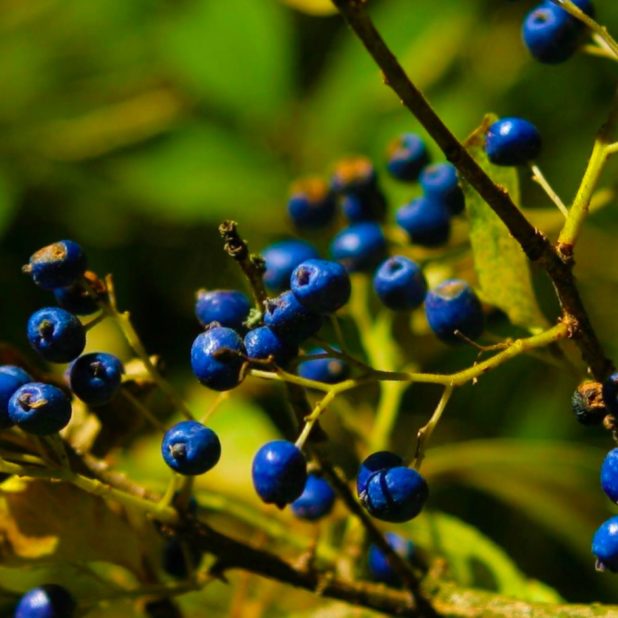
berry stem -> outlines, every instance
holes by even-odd
[[[537,164],[531,163],[532,180],[540,186],[549,198],[557,207],[567,220],[570,213],[561,199],[551,186]]]

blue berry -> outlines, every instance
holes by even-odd
[[[366,490],[360,494],[360,500],[363,505],[372,516],[383,521],[394,522],[406,522],[418,515],[422,509],[428,496],[428,487],[423,477],[415,470],[402,466],[397,466],[373,473],[369,478],[366,484]]]
[[[267,443],[259,449],[253,461],[252,470],[253,483],[257,493],[265,503],[274,503],[281,509],[286,504],[291,503],[302,494],[307,480],[306,461],[302,451],[291,442],[283,440],[276,440]]]
[[[274,243],[262,251],[261,255],[265,261],[266,269],[263,279],[265,284],[269,289],[279,292],[289,289],[290,281],[290,277],[294,269],[301,263],[306,260],[319,257],[316,249],[310,244],[304,241],[293,239],[291,240],[285,240]]]
[[[361,464],[357,477],[357,492],[359,496],[366,491],[366,487],[370,476],[376,472],[403,465],[403,460],[397,455],[389,451],[379,451],[371,454]]]
[[[280,337],[270,328],[266,326],[262,326],[251,330],[245,335],[244,344],[248,358],[265,359],[272,356],[276,364],[280,366],[284,366],[298,354],[298,346],[289,343]]]
[[[121,362],[116,356],[106,353],[91,353],[80,356],[71,366],[69,372],[69,381],[71,389],[76,396],[87,404],[93,406],[102,405],[111,401],[120,388],[122,375],[124,368]]]
[[[317,259],[313,259],[302,262],[293,272],[290,281],[292,292],[298,301],[309,310],[318,313],[332,313],[336,311],[348,302],[351,292],[351,284],[349,276],[345,268],[337,262]]]
[[[449,240],[451,225],[450,219],[452,215],[443,202],[430,197],[424,196],[415,199],[400,208],[396,214],[396,223],[405,230],[413,243],[423,246],[430,247],[442,245]]]
[[[210,323],[215,322],[222,326],[234,329],[241,329],[250,312],[251,304],[248,298],[243,292],[235,290],[215,290],[207,291],[202,289],[198,291],[196,296],[195,311],[196,317],[204,326],[208,326]]]
[[[573,411],[579,423],[588,426],[601,424],[608,412],[602,393],[602,385],[598,382],[588,380],[579,385],[573,393],[571,400]],[[618,374],[615,374],[617,379]]]
[[[489,128],[486,135],[485,150],[490,161],[496,165],[505,166],[523,165],[536,158],[540,153],[542,144],[541,137],[536,127],[530,122],[524,119],[516,117],[507,117],[494,122]]]
[[[163,458],[167,465],[179,474],[188,475],[199,475],[213,468],[220,459],[221,449],[219,438],[213,430],[196,421],[187,420],[179,422],[168,430],[163,437],[161,448]]]
[[[349,223],[357,223],[367,221],[380,221],[384,219],[386,213],[387,205],[386,199],[381,190],[376,189],[360,195],[352,194],[343,196],[341,203],[341,207],[344,215]]]
[[[445,162],[426,167],[420,174],[419,181],[426,197],[442,202],[447,207],[451,214],[456,215],[462,213],[465,207],[465,198],[464,193],[459,183],[458,175],[455,167],[449,163]]]
[[[334,357],[332,358],[326,358],[302,361],[299,365],[298,373],[301,377],[326,383],[333,384],[343,381],[348,377],[350,369],[348,363],[339,358]],[[314,348],[309,351],[309,354],[322,354],[326,352],[321,348]]]
[[[66,588],[55,584],[47,584],[32,589],[26,592],[20,599],[15,610],[14,618],[72,618],[75,612],[76,606],[75,600]]]
[[[308,475],[304,489],[301,495],[291,504],[291,508],[295,516],[301,519],[312,521],[317,520],[327,515],[331,512],[336,496],[334,491],[328,482],[320,476],[312,473]]]
[[[83,276],[83,280],[78,280],[69,287],[57,288],[53,290],[56,301],[60,307],[76,315],[89,315],[96,312],[101,308],[99,304],[98,300],[104,298],[106,294],[105,286],[94,273],[90,271],[86,271]]]
[[[265,324],[273,330],[278,336],[289,344],[296,345],[313,335],[321,328],[323,320],[320,315],[309,310],[299,302],[294,294],[289,290],[266,302],[264,317]]]
[[[8,409],[9,401],[12,396],[17,389],[27,383],[32,382],[32,378],[26,371],[19,367],[10,365],[2,365],[0,368],[0,429],[4,429],[9,427],[13,424],[9,417]]]
[[[425,300],[425,310],[427,319],[432,330],[440,339],[448,343],[455,343],[461,340],[454,331],[458,331],[470,339],[477,339],[483,331],[484,323],[484,318],[481,304],[473,289],[464,280],[452,279],[442,283],[433,290],[429,291]]]
[[[83,275],[86,269],[86,258],[79,244],[70,240],[63,240],[44,247],[33,254],[30,258],[28,265],[23,267],[23,271],[31,275],[35,284],[44,289],[51,290],[72,285],[76,280]]]
[[[372,544],[369,548],[368,557],[368,565],[371,579],[393,586],[401,586],[401,580],[391,566],[385,554],[377,546]],[[411,541],[393,532],[386,532],[385,537],[388,544],[394,551],[394,552],[407,561],[411,560],[415,550],[414,545]]]
[[[194,570],[198,567],[202,558],[202,552],[194,543],[182,543],[176,536],[166,540],[163,550],[163,558],[162,562],[163,568],[168,574],[177,579],[184,579]]]
[[[614,502],[618,503],[618,448],[615,448],[608,453],[603,462],[601,469],[601,486],[608,497]]]
[[[349,272],[359,271],[363,272],[372,271],[386,256],[387,250],[386,241],[381,228],[377,223],[368,222],[354,224],[340,231],[334,238],[331,244],[330,251],[333,258],[342,263]]]
[[[597,530],[594,535],[592,545],[592,553],[596,556],[599,568],[605,568],[613,572],[618,572],[618,516],[614,516],[604,522]]]
[[[327,226],[334,218],[336,211],[336,198],[328,185],[322,178],[310,177],[298,180],[292,184],[288,206],[288,212],[293,223],[298,229],[313,229]]]
[[[79,356],[85,347],[86,339],[85,329],[77,317],[65,310],[57,307],[50,307],[41,309],[32,314],[27,324],[27,337],[32,347],[46,360],[57,363],[67,363]]]
[[[425,143],[420,136],[412,133],[406,133],[392,141],[388,148],[388,157],[387,168],[393,177],[401,181],[412,182],[417,180],[421,171],[430,161],[430,157]]]
[[[608,377],[603,383],[602,388],[602,393],[603,401],[608,410],[613,414],[618,414],[618,372],[615,372]]]
[[[67,425],[71,417],[71,404],[69,399],[62,390],[53,385],[35,382],[31,382],[22,386],[14,392],[9,402],[9,416],[11,421],[25,431],[37,435],[48,435],[58,432]]]
[[[395,256],[386,260],[375,273],[373,282],[376,293],[385,306],[396,311],[405,311],[414,309],[422,304],[427,292],[427,283],[420,267],[414,261],[402,256]]]
[[[240,384],[245,351],[242,339],[234,330],[224,327],[214,327],[197,336],[193,343],[191,350],[191,365],[194,374],[202,384],[214,390],[221,391],[229,390]]]

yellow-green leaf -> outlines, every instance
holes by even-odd
[[[313,15],[329,15],[337,12],[337,10],[331,0],[281,0],[286,4],[302,12]]]

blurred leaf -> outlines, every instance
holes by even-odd
[[[480,287],[480,292],[483,300],[499,308],[505,312],[513,324],[533,330],[542,329],[548,325],[538,306],[531,280],[528,261],[520,246],[510,234],[502,221],[475,191],[466,182],[465,186],[467,211],[470,222],[470,240]],[[516,167],[493,166],[487,158],[484,149],[484,136],[489,125],[498,118],[488,115],[480,126],[466,142],[468,150],[481,166],[491,177],[496,184],[508,191],[514,203],[519,204],[519,184]]]
[[[303,12],[314,15],[329,15],[337,12],[336,8],[331,0],[281,0],[285,3]]]
[[[15,190],[7,174],[5,174],[3,170],[0,170],[0,237],[1,237],[12,221],[18,207],[18,203],[15,197]]]
[[[161,25],[160,45],[162,57],[196,95],[249,121],[275,120],[280,113],[282,104],[287,100],[292,89],[292,70],[293,52],[289,18],[284,8],[271,0],[229,0],[222,2],[207,0],[195,0],[175,6],[175,14],[167,13]]]

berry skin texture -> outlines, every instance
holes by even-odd
[[[445,243],[449,240],[451,226],[450,221],[451,215],[445,204],[441,201],[426,196],[417,198],[400,208],[396,214],[396,223],[406,231],[412,243],[427,247],[436,247]]]
[[[71,366],[69,372],[69,381],[71,389],[76,396],[87,404],[92,406],[103,405],[110,402],[119,390],[124,369],[122,363],[116,356],[106,353],[90,353],[79,357]]]
[[[289,289],[290,278],[293,271],[299,264],[306,260],[320,257],[317,251],[311,244],[300,240],[292,239],[277,242],[272,244],[262,251],[261,255],[265,261],[266,269],[263,278],[266,287],[275,292],[280,292]]]
[[[334,219],[336,212],[336,198],[325,180],[317,177],[309,177],[298,180],[292,184],[288,204],[288,213],[294,225],[299,229],[318,229],[329,225]]]
[[[10,399],[17,389],[27,383],[32,382],[32,377],[26,371],[19,367],[11,365],[2,365],[0,368],[0,429],[4,429],[10,427],[13,423],[9,417],[8,410],[8,406]]]
[[[244,344],[246,350],[247,356],[251,358],[264,359],[272,356],[277,365],[283,366],[298,355],[298,346],[288,343],[278,336],[273,330],[266,326],[262,326],[251,330],[245,335]]]
[[[403,466],[403,460],[396,454],[389,451],[378,451],[368,456],[361,464],[357,477],[357,492],[359,496],[366,491],[367,483],[371,475],[376,472],[389,469],[394,467]]]
[[[67,425],[71,417],[71,405],[70,401],[63,391],[53,385],[42,383],[30,382],[17,389],[9,401],[9,416],[11,421],[26,432],[41,436],[48,435],[58,432]]]
[[[400,586],[402,582],[390,565],[385,555],[377,546],[372,544],[369,548],[368,557],[368,566],[370,575],[372,580],[394,586]],[[400,556],[407,561],[411,560],[415,550],[414,545],[411,541],[393,532],[387,532],[384,536],[389,546]]]
[[[597,559],[597,568],[603,569],[607,569],[613,572],[618,572],[618,516],[614,516],[603,523],[597,530],[594,535],[592,545],[592,552]]]
[[[579,423],[586,426],[589,426],[601,424],[608,413],[602,394],[602,384],[591,380],[587,380],[578,386],[574,392],[571,399],[572,409]]]
[[[26,592],[20,599],[15,610],[14,618],[72,618],[75,613],[76,604],[74,598],[64,587],[54,584],[48,584],[31,589]]]
[[[252,470],[252,477],[254,486],[259,497],[267,504],[273,503],[281,509],[287,504],[295,501],[303,492],[307,480],[306,461],[302,451],[291,442],[283,440],[276,440],[267,443],[259,449],[253,461]]]
[[[470,339],[477,339],[483,331],[484,323],[484,318],[480,301],[473,290],[464,280],[451,279],[442,283],[433,290],[429,291],[425,300],[425,310],[427,319],[432,330],[441,340],[447,343],[456,343],[462,341],[454,332],[458,331]]]
[[[44,247],[36,252],[31,256],[28,264],[23,267],[23,271],[31,275],[35,284],[45,290],[51,290],[72,285],[76,280],[83,275],[86,269],[86,257],[78,243],[70,240],[63,240]]]
[[[309,310],[299,302],[293,292],[288,290],[277,297],[266,302],[264,317],[265,325],[269,327],[282,339],[290,345],[296,345],[318,332],[322,325],[323,321],[320,315]]]
[[[375,273],[373,283],[375,291],[384,305],[390,309],[397,311],[407,311],[419,307],[424,301],[427,291],[427,283],[420,267],[414,261],[402,256],[395,256],[386,260]]]
[[[354,224],[340,231],[334,238],[330,247],[331,257],[341,263],[350,272],[364,272],[373,271],[386,256],[387,250],[386,241],[381,228],[377,223],[368,222]]]
[[[166,432],[162,441],[161,449],[164,460],[169,467],[180,474],[190,476],[202,474],[213,468],[220,459],[221,447],[219,439],[214,431],[198,422],[188,420],[177,423]]]
[[[412,133],[406,133],[391,142],[387,150],[388,159],[387,164],[387,169],[393,177],[401,181],[408,182],[413,182],[417,180],[421,171],[430,161],[430,157],[425,144],[421,137]]]
[[[615,372],[608,377],[603,383],[602,388],[602,394],[605,405],[611,414],[618,414],[618,372]]]
[[[309,310],[318,313],[333,313],[346,304],[350,298],[351,290],[351,284],[349,276],[345,268],[337,262],[317,259],[311,259],[302,263],[293,271],[290,282],[291,290],[298,301]]]
[[[426,167],[420,174],[419,181],[426,197],[442,202],[453,216],[462,213],[465,208],[465,198],[464,193],[459,183],[458,175],[455,167],[449,163],[445,162]]]
[[[209,291],[203,290],[199,290],[196,295],[195,312],[196,316],[200,323],[206,326],[213,322],[219,323],[219,325],[237,330],[243,328],[243,323],[248,317],[251,306],[249,299],[243,292],[235,290],[215,290]]]
[[[398,523],[409,521],[420,513],[428,497],[428,487],[423,477],[415,470],[402,466],[398,466],[373,473],[369,478],[366,485],[366,490],[360,494],[360,501],[369,513],[379,520]]]
[[[615,448],[609,452],[605,458],[602,465],[600,478],[602,487],[609,499],[618,504],[618,448]]]
[[[350,368],[348,364],[342,359],[334,357],[332,358],[326,358],[304,361],[298,365],[298,375],[304,378],[330,384],[335,384],[344,380],[348,377]],[[320,354],[324,354],[325,350],[321,348],[314,348],[309,351],[310,355]]]
[[[315,521],[329,514],[333,507],[336,496],[334,491],[327,481],[313,473],[308,475],[304,489],[302,493],[291,505],[291,509],[296,517],[310,521]]]
[[[193,343],[191,350],[191,365],[194,374],[203,385],[217,391],[224,391],[232,389],[240,383],[242,377],[241,372],[244,361],[243,357],[245,350],[242,339],[234,330],[224,327],[214,327],[197,336]]]
[[[57,307],[49,307],[38,310],[31,315],[27,325],[27,336],[30,344],[45,360],[56,363],[69,363],[79,356],[85,347],[86,339],[85,329],[77,317],[65,310]]]
[[[523,165],[536,158],[541,150],[542,142],[540,134],[535,126],[527,120],[516,117],[507,117],[498,120],[491,125],[486,133],[485,151],[489,159],[493,164],[503,166],[512,166]]]

